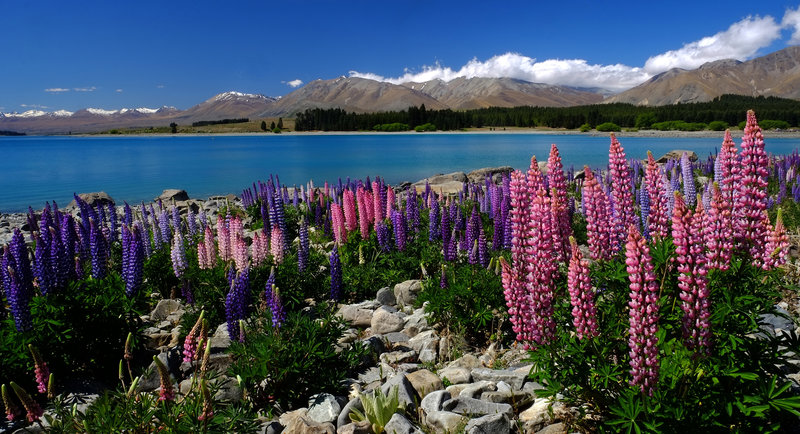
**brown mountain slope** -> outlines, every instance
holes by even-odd
[[[705,102],[724,94],[733,94],[753,96],[775,96],[800,100],[800,46],[793,46],[744,62],[729,59],[707,63],[694,70],[673,69],[658,75],[638,86],[609,98],[605,102],[620,102],[641,105],[663,105],[690,102]]]

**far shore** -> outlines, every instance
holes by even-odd
[[[577,130],[538,128],[498,127],[492,130],[488,128],[472,128],[461,131],[452,131],[420,132],[411,131],[393,132],[358,131],[284,131],[280,134],[265,132],[235,132],[213,133],[175,133],[109,134],[76,134],[68,135],[58,134],[52,136],[79,137],[155,137],[184,136],[207,137],[256,136],[262,136],[303,135],[307,136],[324,135],[400,135],[441,134],[479,134],[483,135],[506,134],[561,135],[609,136],[609,132],[599,132],[595,130],[584,132]],[[618,137],[689,138],[723,138],[724,131],[674,131],[640,130],[638,131],[624,131],[613,133]],[[795,129],[791,130],[767,130],[762,133],[767,138],[800,138],[800,130]],[[734,138],[741,137],[744,131],[732,128],[731,132]]]

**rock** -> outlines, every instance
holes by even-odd
[[[446,401],[443,405],[443,410],[469,416],[495,414],[504,414],[510,418],[513,417],[513,410],[511,406],[507,404],[485,402],[478,399],[463,397],[457,397]]]
[[[785,309],[779,306],[775,306],[776,314],[764,314],[759,318],[760,328],[764,333],[774,336],[783,332],[792,332],[796,327],[794,323],[791,319],[791,314]]]
[[[494,382],[484,380],[470,384],[462,390],[458,396],[461,397],[465,397],[477,399],[480,399],[483,392],[497,390]]]
[[[384,334],[402,330],[405,321],[401,315],[393,309],[387,306],[382,306],[373,313],[371,320],[371,328],[373,333],[378,334]]]
[[[465,417],[459,414],[447,411],[436,411],[426,415],[425,420],[426,425],[435,432],[457,432],[457,429],[463,424],[466,419]]]
[[[261,433],[266,434],[279,434],[283,432],[284,428],[285,427],[278,422],[279,421],[273,420],[262,424],[262,429]]]
[[[414,372],[407,375],[407,378],[419,395],[424,398],[429,393],[443,389],[443,384],[440,378],[432,372],[426,369],[422,369]]]
[[[431,183],[430,186],[432,191],[436,192],[441,195],[452,195],[457,194],[461,191],[463,191],[464,183],[460,181],[448,181],[440,183]],[[421,184],[414,184],[415,188],[419,191],[424,190],[425,186],[424,180]]]
[[[384,432],[392,434],[422,434],[422,431],[411,423],[405,416],[399,413],[395,413],[387,424],[384,428]]]
[[[448,364],[448,367],[454,367],[465,368],[471,370],[477,368],[481,366],[480,362],[477,357],[471,354],[466,354],[459,358]]]
[[[219,389],[214,396],[214,400],[231,403],[240,401],[242,399],[243,393],[236,379],[228,377],[223,375],[217,378],[215,382],[219,387]]]
[[[232,355],[225,353],[213,353],[209,355],[208,364],[208,369],[218,372],[223,373],[227,371],[229,367],[233,362]],[[190,371],[194,367],[199,367],[201,363],[200,361],[195,361],[191,363],[182,362],[180,368],[181,372],[186,373]]]
[[[413,305],[418,293],[422,288],[420,280],[407,280],[394,286],[394,294],[398,305],[405,306],[409,306]]]
[[[160,376],[155,362],[151,362],[145,373],[141,376],[136,390],[140,392],[149,392],[157,389],[160,385]],[[166,366],[173,380],[180,377],[180,366],[183,355],[175,348],[168,351],[160,352],[157,356],[162,363]]]
[[[422,332],[430,330],[430,327],[428,323],[424,308],[420,308],[415,310],[406,318],[406,322],[404,328],[404,332],[408,334],[411,338]]]
[[[309,400],[309,406],[307,416],[316,423],[331,423],[336,421],[338,416],[341,411],[341,407],[333,395],[326,393],[321,393],[323,394],[313,395]]]
[[[443,403],[451,398],[451,394],[445,390],[438,390],[429,393],[423,398],[419,406],[424,410],[426,414],[431,413],[435,411],[441,411]]]
[[[406,334],[402,332],[393,332],[383,335],[384,338],[390,345],[395,346],[399,344],[408,344],[411,338]]]
[[[163,299],[158,302],[155,308],[151,311],[150,315],[152,322],[157,323],[166,320],[168,316],[176,311],[182,307],[179,301],[171,299]]]
[[[280,415],[279,421],[284,427],[288,427],[289,425],[293,424],[296,419],[303,417],[307,415],[307,408],[302,408],[291,411],[287,411]]]
[[[342,426],[337,429],[337,434],[374,434],[370,422],[367,420],[358,422],[352,422]]]
[[[102,191],[100,192],[82,193],[78,194],[78,197],[91,206],[102,205],[107,205],[115,202],[106,192]],[[73,199],[66,208],[77,208],[77,203],[75,199]]]
[[[215,353],[223,351],[229,347],[230,347],[231,341],[228,335],[227,323],[223,321],[223,323],[219,325],[214,334],[210,339],[211,351]]]
[[[418,354],[419,361],[423,363],[436,363],[438,354],[439,339],[434,330],[429,330],[418,334],[409,341],[409,344]]]
[[[550,407],[552,402],[552,410],[554,416],[564,408],[563,403],[557,402],[553,403],[549,398],[541,398],[535,400],[532,406],[519,414],[519,420],[525,423],[525,426],[533,428],[539,425],[546,425],[554,421],[550,414]]]
[[[503,381],[510,385],[513,390],[521,390],[522,386],[528,374],[522,372],[506,370],[494,370],[486,368],[477,368],[472,370],[472,377],[474,381],[479,381],[484,380],[496,382]]]
[[[460,384],[471,383],[471,371],[468,369],[460,367],[448,367],[443,369],[439,370],[438,375],[443,379],[447,379],[449,383],[455,385]]]
[[[671,150],[660,157],[655,161],[658,163],[666,163],[670,159],[680,160],[684,152],[688,154],[690,161],[694,162],[698,160],[698,156],[694,151],[686,150]]]
[[[421,367],[421,365],[417,363],[403,363],[397,366],[397,372],[402,372],[407,374],[418,371]]]
[[[412,351],[394,351],[381,354],[379,358],[381,362],[392,365],[408,362],[415,360],[417,355],[415,351],[411,350]]]
[[[446,389],[451,395],[454,398],[460,396],[461,391],[469,386],[472,383],[466,383],[462,384],[457,384],[448,386]]]
[[[373,311],[368,309],[361,308],[354,305],[343,305],[336,314],[342,318],[347,322],[353,326],[358,327],[370,327],[373,315]]]
[[[505,414],[490,414],[475,419],[471,419],[467,424],[464,430],[465,434],[503,434],[510,433],[511,429],[511,422],[509,417]]]
[[[171,204],[173,200],[177,202],[178,201],[185,201],[189,200],[189,196],[185,190],[179,189],[165,189],[160,195],[153,200],[157,202],[157,201],[161,200],[165,205]]]
[[[382,305],[395,305],[397,300],[396,299],[393,289],[389,287],[385,287],[378,290],[376,296],[376,300]]]
[[[357,409],[363,413],[364,410],[363,405],[359,397],[355,397],[348,402],[342,409],[337,418],[337,427],[340,428],[352,422],[351,421],[349,416],[353,408]]]
[[[522,408],[532,403],[535,397],[534,394],[524,391],[514,392],[510,390],[505,390],[499,391],[485,391],[480,396],[481,400],[489,402],[510,404],[515,408]]]
[[[362,342],[369,347],[376,356],[376,357],[386,351],[386,346],[384,340],[379,336],[372,336],[362,341]]]
[[[414,184],[422,184],[424,188],[426,182],[429,184],[440,184],[453,181],[456,181],[460,183],[468,182],[469,180],[467,176],[464,172],[454,172],[446,174],[437,174],[419,181]]]
[[[360,382],[367,384],[377,381],[382,381],[395,374],[395,371],[389,366],[383,365],[379,367],[374,366],[369,368],[364,372],[358,375],[358,378]]]
[[[381,390],[387,397],[394,387],[398,387],[398,398],[400,403],[406,406],[406,411],[411,412],[415,411],[417,407],[417,403],[420,402],[420,398],[416,390],[404,373],[398,373],[381,386]]]
[[[554,424],[549,425],[536,432],[536,434],[569,434],[564,423],[559,422]]]
[[[285,432],[289,433],[304,434],[336,434],[336,429],[332,423],[317,423],[310,420],[305,417],[299,417],[294,419],[291,424],[286,426]]]
[[[540,172],[544,175],[546,175],[548,170],[547,165],[547,161],[545,160],[541,160],[543,161],[537,161],[537,165]]]
[[[483,183],[487,175],[492,176],[498,174],[503,174],[512,172],[514,169],[509,166],[502,166],[498,167],[490,167],[478,169],[472,171],[467,174],[468,180],[473,183]]]

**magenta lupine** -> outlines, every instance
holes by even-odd
[[[21,402],[27,413],[26,419],[31,423],[39,421],[43,414],[43,410],[36,401],[32,399],[30,395],[21,387],[12,381],[10,385]]]
[[[648,231],[651,237],[657,239],[662,239],[667,237],[670,231],[669,224],[670,218],[668,202],[668,198],[666,194],[664,179],[662,171],[653,158],[652,152],[648,151],[648,160],[645,172],[645,183],[650,205],[647,221]]]
[[[502,274],[502,279],[506,303],[510,320],[518,341],[523,341],[526,337],[523,330],[523,326],[525,322],[525,316],[530,310],[530,297],[526,290],[524,282],[525,270],[525,236],[527,231],[528,205],[527,187],[523,173],[515,170],[511,175],[510,190],[510,200],[511,204],[510,213],[512,238],[511,253],[511,262],[510,266],[501,256]],[[445,210],[443,218],[448,214]]]
[[[529,168],[526,174],[526,184],[527,194],[530,201],[534,198],[540,188],[543,188],[544,185],[543,176],[539,168],[538,162],[535,156],[532,156]]]
[[[200,331],[204,315],[204,311],[201,311],[201,313],[193,327],[187,335],[184,341],[183,350],[183,363],[190,363],[197,357],[198,335]]]
[[[373,207],[373,211],[374,223],[377,227],[379,221],[383,220],[384,216],[384,209],[382,205],[380,190],[380,185],[377,181],[373,181],[372,185]]]
[[[186,269],[187,265],[184,242],[182,232],[176,231],[173,241],[171,252],[171,257],[174,275],[179,279],[182,278]]]
[[[550,343],[555,333],[555,323],[553,319],[553,274],[557,269],[555,247],[553,243],[553,226],[550,199],[542,187],[531,200],[527,226],[526,243],[526,280],[531,300],[531,309],[528,320],[527,328],[530,334],[530,339],[534,345],[546,345]]]
[[[714,182],[712,188],[712,196],[709,209],[705,213],[705,221],[703,227],[703,232],[706,246],[707,268],[711,269],[728,270],[731,261],[733,246],[733,232],[731,216],[731,207],[730,202],[725,199],[718,183]]]
[[[392,212],[395,208],[396,200],[396,196],[394,191],[392,187],[387,185],[386,190],[386,209],[385,215],[387,218],[391,218]]]
[[[343,197],[342,199],[344,212],[345,226],[348,232],[352,232],[358,228],[358,221],[356,217],[356,207],[354,195],[352,191],[346,188],[343,193]]]
[[[767,206],[767,192],[768,158],[764,150],[764,143],[761,129],[758,125],[753,111],[749,109],[741,147],[741,180],[737,186],[736,197],[734,204],[735,236],[749,251],[754,263],[760,265],[767,237],[766,229],[763,218],[763,214]]]
[[[273,258],[275,264],[281,264],[284,258],[284,251],[282,247],[284,244],[284,235],[282,231],[277,227],[273,227],[272,229],[270,247]]]
[[[232,250],[230,233],[226,219],[219,215],[217,216],[217,236],[218,242],[219,258],[224,262],[229,262],[232,258]]]
[[[162,361],[157,356],[153,356],[153,359],[156,365],[159,374],[160,384],[159,401],[174,401],[175,395],[174,386],[168,370]]]
[[[569,241],[572,231],[571,226],[570,215],[568,207],[567,185],[559,152],[556,145],[552,143],[547,164],[547,173],[548,183],[552,199],[554,220],[556,223],[556,234],[561,246],[559,253],[559,260],[566,260],[569,256],[570,246]]]
[[[631,225],[636,223],[636,217],[633,206],[632,179],[631,169],[629,165],[623,148],[612,132],[611,137],[611,143],[609,151],[609,171],[611,178],[611,194],[613,202],[613,229],[611,241],[611,248],[614,253],[619,252],[625,239],[626,229]]]
[[[356,195],[358,214],[358,220],[361,237],[365,240],[369,239],[370,221],[367,209],[369,208],[366,192],[363,187],[359,187]]]
[[[650,251],[645,239],[641,235],[634,224],[629,227],[625,253],[630,292],[629,311],[629,345],[631,385],[640,387],[642,392],[651,396],[658,382],[659,365],[658,354],[658,339],[656,335],[658,331],[658,292],[659,288],[655,278]]]
[[[598,326],[596,318],[596,309],[593,290],[589,273],[589,262],[585,260],[574,238],[570,236],[571,250],[571,257],[569,262],[567,286],[570,296],[570,300],[572,307],[572,311],[573,323],[576,329],[576,334],[579,339],[588,338],[590,339],[598,335]]]
[[[334,240],[339,244],[344,244],[346,237],[346,230],[344,222],[343,209],[337,204],[332,202],[331,207],[331,213],[332,227],[334,235]]]
[[[48,390],[47,387],[50,374],[49,370],[38,349],[31,344],[28,345],[28,346],[34,361],[34,373],[39,393],[46,394]]]
[[[721,149],[717,157],[719,161],[719,165],[720,172],[718,176],[715,172],[715,181],[718,177],[723,198],[730,204],[734,204],[736,186],[738,185],[741,179],[739,163],[737,156],[737,149],[729,130],[726,130]]]
[[[774,227],[769,223],[768,218],[765,211],[764,218],[768,221],[764,222],[767,227],[768,236],[764,252],[762,268],[768,270],[778,267],[786,263],[786,257],[789,245],[789,240],[784,226],[782,220],[782,209],[779,207],[776,220]]]
[[[587,224],[587,235],[590,252],[592,260],[609,260],[613,254],[611,247],[612,228],[610,223],[611,221],[608,211],[608,199],[593,173],[588,167],[584,167],[584,172],[585,176],[582,194],[583,198],[584,213]]]

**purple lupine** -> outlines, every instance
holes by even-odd
[[[330,298],[334,301],[338,301],[342,295],[342,269],[337,247],[334,244],[333,250],[331,251],[329,260],[330,266],[331,283]]]
[[[488,250],[486,237],[482,226],[480,226],[477,242],[478,262],[483,268],[487,268],[490,260]]]
[[[405,248],[407,237],[407,225],[405,215],[397,210],[393,209],[391,213],[392,225],[394,230],[395,242],[396,247],[398,251],[403,251]]]
[[[391,237],[389,228],[387,224],[384,220],[379,220],[376,226],[376,230],[377,240],[380,247],[382,251],[387,252],[391,251]]]
[[[235,269],[231,267],[228,274],[230,283],[230,289],[226,297],[225,305],[226,319],[228,327],[228,335],[231,340],[239,340],[241,335],[240,326],[239,321],[247,318],[247,314],[250,298],[249,267],[245,267],[237,273]]]
[[[109,241],[113,242],[117,241],[117,229],[118,222],[115,204],[112,202],[107,203],[108,211],[108,216],[110,236]]]
[[[196,236],[198,232],[196,217],[196,215],[190,207],[187,212],[187,218],[188,234],[191,239]]]
[[[419,206],[418,205],[416,188],[414,186],[410,186],[406,202],[406,219],[409,227],[409,231],[414,232],[414,233],[419,232],[420,218]]]
[[[626,258],[626,267],[630,284],[629,319],[629,353],[631,358],[630,365],[632,378],[629,384],[639,387],[642,392],[651,397],[657,384],[659,367],[658,354],[658,294],[659,288],[654,275],[650,250],[646,242],[634,225],[629,228],[625,254]]]
[[[158,220],[158,228],[160,232],[160,237],[162,243],[168,246],[171,244],[171,235],[169,219],[169,215],[166,210],[162,210],[160,214]]]
[[[298,270],[301,274],[304,272],[308,264],[309,252],[309,244],[308,225],[304,217],[300,223],[299,232],[298,262]]]
[[[100,279],[104,278],[107,272],[107,250],[108,252],[106,240],[100,228],[94,220],[90,220],[90,234],[89,232],[92,275],[93,279]]]
[[[626,229],[632,224],[636,224],[636,217],[633,208],[632,184],[631,177],[631,171],[623,148],[612,132],[609,154],[609,174],[612,180],[611,185],[611,193],[613,209],[613,230],[611,240],[611,248],[614,253],[619,252],[625,239]]]
[[[184,242],[182,234],[180,231],[176,231],[171,250],[171,257],[174,275],[179,279],[183,278],[187,265],[186,255]]]
[[[15,228],[15,233],[10,244],[4,248],[0,273],[2,273],[2,280],[5,291],[5,296],[8,303],[10,305],[11,313],[18,331],[23,332],[30,330],[34,326],[29,304],[33,296],[33,286],[30,280],[25,278],[24,267],[27,260],[27,251],[25,256],[20,256],[21,261],[17,261],[14,255],[13,251],[19,248],[19,243],[25,248],[23,237],[21,232]]]
[[[682,155],[680,162],[681,170],[681,175],[683,183],[683,191],[686,203],[687,206],[691,207],[695,205],[696,191],[693,175],[692,164],[686,151]]]
[[[183,226],[182,221],[178,207],[174,206],[171,208],[173,232],[178,233],[183,232]]]
[[[433,200],[430,207],[429,214],[429,241],[432,242],[436,241],[441,238],[441,234],[439,230],[440,208],[438,200]]]
[[[133,223],[133,213],[132,209],[128,203],[124,201],[124,205],[123,224],[128,226],[130,227]]]
[[[269,308],[273,327],[277,329],[281,327],[286,318],[286,312],[285,312],[278,288],[275,284],[274,268],[273,267],[265,288],[265,296],[268,308]]]
[[[648,221],[650,210],[650,197],[646,188],[640,189],[638,194],[639,198],[639,203],[641,218],[641,224],[643,236],[648,240],[650,240],[649,226]]]
[[[445,289],[449,288],[449,285],[448,280],[446,274],[445,266],[443,265],[442,264],[440,279],[440,287],[441,289]]]
[[[127,225],[123,225],[122,230],[122,268],[121,273],[125,286],[125,294],[130,298],[134,297],[141,286],[143,279],[143,268],[144,254],[142,244],[142,239],[136,226],[130,229]]]
[[[51,251],[49,244],[49,232],[45,228],[47,236],[41,234],[35,233],[34,236],[36,243],[32,267],[33,274],[39,289],[42,295],[47,295],[53,286],[55,277],[54,270],[52,266]]]
[[[465,243],[468,248],[472,248],[475,243],[477,239],[479,229],[482,225],[481,219],[476,208],[473,206],[471,213],[466,225],[465,232]]]

